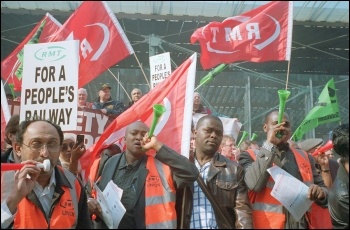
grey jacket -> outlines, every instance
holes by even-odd
[[[302,178],[293,153],[291,149],[287,146],[283,151],[273,148],[271,149],[267,143],[265,142],[261,149],[255,151],[256,155],[256,160],[254,161],[250,156],[248,152],[242,152],[240,155],[239,162],[243,167],[245,171],[245,182],[248,188],[249,189],[255,192],[259,192],[263,190],[268,182],[270,175],[266,170],[271,167],[275,164],[283,169],[292,175],[296,178],[302,181]],[[313,157],[309,153],[308,156],[311,165],[313,178],[313,183],[323,188],[327,195],[324,199],[315,201],[316,204],[322,207],[327,207],[328,197],[328,192],[327,188],[324,183],[321,176],[317,173]],[[302,218],[300,222],[295,222],[292,216],[285,209],[284,211],[287,216],[285,228],[307,228],[306,218]]]

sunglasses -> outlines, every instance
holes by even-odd
[[[70,149],[74,149],[73,148],[75,144],[75,142],[70,142],[69,144],[63,143],[62,146],[62,151],[64,151],[64,152],[68,150],[68,146]]]

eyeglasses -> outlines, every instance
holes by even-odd
[[[28,145],[27,145],[23,143],[22,144],[27,147],[32,151],[30,152],[38,153],[36,152],[41,152],[45,146],[49,152],[59,152],[60,148],[60,145],[56,143],[50,143],[44,144],[35,142]]]
[[[224,145],[224,146],[232,148],[235,146],[233,145]]]
[[[68,150],[68,146],[70,149],[74,149],[73,148],[75,144],[75,142],[70,142],[69,144],[63,143],[62,146],[62,151],[64,152]]]

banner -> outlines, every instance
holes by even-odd
[[[79,77],[78,84],[80,88],[87,84],[95,78],[99,76],[101,73],[125,58],[134,53],[133,49],[123,30],[113,12],[112,12],[105,1],[84,1],[68,19],[60,29],[49,41],[80,40],[80,50]]]
[[[309,113],[301,123],[299,127],[295,131],[291,139],[296,142],[302,139],[303,135],[307,132],[322,124],[329,123],[337,121],[340,121],[339,107],[336,92],[336,90],[333,78],[326,84],[319,97],[316,105]]]
[[[223,22],[212,22],[207,25],[196,30],[191,37],[191,43],[193,44],[198,40],[201,47],[201,56],[200,61],[203,69],[208,69],[223,63],[231,63],[240,61],[261,62],[290,60],[293,20],[293,5],[292,1],[273,1],[241,15],[226,18]]]
[[[79,58],[78,56],[79,42],[75,40],[67,41],[25,45],[24,50],[24,59],[25,59],[23,71],[23,84],[21,94],[21,106],[20,121],[26,120],[34,116],[38,116],[44,119],[48,119],[60,126],[63,131],[68,130],[76,129],[77,120],[78,74],[78,66]]]
[[[194,86],[195,82],[196,64],[196,52],[180,66],[164,81],[160,83],[153,89],[145,95],[136,103],[115,119],[112,124],[108,127],[94,146],[88,150],[80,160],[82,167],[86,171],[85,175],[88,176],[90,168],[94,159],[99,156],[101,150],[124,138],[126,127],[130,124],[138,120],[145,122],[149,127],[153,118],[153,104],[161,104],[166,108],[166,112],[161,116],[154,132],[158,139],[168,146],[184,156],[189,157],[191,130],[192,115]]]
[[[86,149],[90,148],[93,144],[97,142],[101,135],[108,126],[112,123],[114,119],[102,113],[100,110],[96,109],[87,108],[81,109],[83,108],[78,107],[77,118],[77,123],[76,128],[72,130],[67,130],[63,133],[69,133],[75,136],[78,134],[83,134],[85,138],[84,142]],[[8,100],[8,107],[10,115],[16,114],[20,114],[20,101]],[[4,105],[2,102],[2,107]]]
[[[60,28],[62,24],[57,21],[53,16],[47,13],[43,18],[28,35],[17,47],[14,51],[1,62],[1,75],[5,82],[4,84],[6,85],[6,82],[14,85],[14,90],[20,92],[22,83],[21,78],[18,78],[15,74],[16,71],[20,66],[23,62],[19,60],[18,55],[23,49],[25,44],[32,43],[43,43],[48,42],[49,37],[53,34]],[[42,29],[37,42],[35,35],[43,23],[45,23],[45,25]],[[33,38],[35,41],[30,42]]]
[[[170,76],[171,72],[171,69],[170,52],[160,54],[149,57],[150,69],[150,75],[151,89],[152,89],[161,82],[165,80],[166,78]]]

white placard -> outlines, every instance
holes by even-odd
[[[20,122],[34,116],[38,116],[44,119],[48,119],[60,126],[63,131],[70,130],[75,130],[77,125],[77,96],[79,65],[79,40],[71,40],[60,42],[44,43],[25,45],[24,50],[23,73],[21,99]]]
[[[219,117],[221,120],[223,124],[224,131],[224,135],[228,135],[232,136],[235,140],[238,145],[238,143],[237,138],[239,133],[242,126],[242,123],[237,120],[239,119],[235,118],[231,118]],[[194,127],[196,127],[196,125],[199,119],[206,114],[194,113],[193,116]]]
[[[151,87],[152,89],[161,82],[165,80],[166,78],[170,76],[171,72],[170,52],[166,52],[161,54],[152,56],[148,59],[150,59],[150,76]]]

